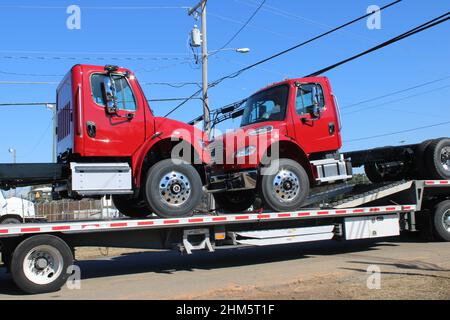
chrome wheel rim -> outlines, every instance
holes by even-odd
[[[30,250],[25,257],[23,264],[23,270],[27,279],[32,282],[39,285],[45,285],[53,282],[60,276],[63,270],[63,258],[60,252],[56,249],[47,245],[41,245]]]
[[[278,201],[283,202],[290,202],[294,200],[299,194],[300,188],[299,179],[297,175],[293,172],[286,169],[282,169],[274,176],[273,183],[273,187],[275,195]]]
[[[443,215],[443,217],[442,221],[444,228],[448,231],[446,232],[450,232],[450,209],[446,211]]]
[[[162,200],[166,203],[172,206],[179,206],[186,202],[190,196],[191,192],[191,184],[188,178],[183,174],[179,172],[175,171],[171,171],[163,176],[159,184],[159,189]]]
[[[440,155],[442,167],[447,171],[450,172],[450,147],[444,147],[441,151]]]

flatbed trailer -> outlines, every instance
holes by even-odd
[[[346,192],[338,198],[328,199],[319,196],[317,202],[310,202],[309,207],[290,212],[246,212],[234,214],[203,214],[182,218],[162,218],[97,220],[48,223],[33,223],[25,225],[8,225],[0,226],[0,238],[2,258],[4,265],[19,288],[28,293],[36,293],[56,291],[64,285],[73,270],[75,247],[96,246],[175,250],[189,254],[197,250],[206,250],[212,252],[219,249],[236,248],[247,246],[262,246],[326,240],[347,240],[396,236],[402,231],[422,231],[443,241],[450,241],[450,180],[411,180],[382,185],[368,185],[359,193],[350,187],[341,189]]]

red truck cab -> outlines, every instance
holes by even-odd
[[[226,210],[244,210],[252,204],[256,197],[260,197],[266,206],[273,210],[281,211],[298,208],[308,195],[310,187],[318,184],[345,180],[351,178],[351,166],[338,154],[342,144],[339,110],[328,79],[324,77],[309,77],[287,80],[273,84],[259,91],[247,99],[242,114],[241,128],[216,137],[208,147],[211,153],[211,164],[207,167],[208,189],[213,192],[218,206]]]
[[[205,137],[202,131],[184,123],[166,118],[155,117],[135,76],[130,70],[113,66],[75,65],[64,78],[57,89],[57,157],[59,163],[71,163],[72,179],[77,179],[61,189],[77,196],[86,196],[112,194],[114,202],[121,212],[130,216],[144,216],[154,212],[162,216],[180,216],[192,213],[193,209],[199,203],[204,179],[204,166],[208,156],[204,151]],[[130,176],[118,177],[122,172],[120,168],[116,168],[115,175],[103,175],[99,172],[120,163],[130,168]],[[181,162],[177,163],[173,162],[174,152]],[[73,185],[81,185],[77,190]],[[88,183],[88,176],[92,180]]]

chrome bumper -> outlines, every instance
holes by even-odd
[[[258,173],[257,170],[248,170],[244,171],[231,173],[207,173],[208,184],[207,189],[208,192],[215,192],[234,191],[252,189],[256,189],[257,177]]]

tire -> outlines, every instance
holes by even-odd
[[[22,220],[16,217],[6,217],[2,219],[0,219],[0,224],[21,224],[22,222]]]
[[[450,139],[446,138],[438,139],[431,142],[426,150],[425,157],[428,176],[425,178],[430,179],[435,179],[450,180]]]
[[[58,291],[66,282],[69,276],[67,272],[67,268],[72,265],[74,260],[72,252],[68,245],[58,237],[50,235],[36,235],[25,240],[16,247],[11,258],[11,269],[12,279],[20,289],[29,294],[34,294]],[[42,273],[39,269],[44,267],[48,262],[53,262],[53,271],[50,267],[48,274],[36,274],[37,272]],[[43,264],[38,267],[38,263]]]
[[[295,161],[288,159],[280,159],[272,162],[266,170],[266,174],[261,172],[260,194],[265,207],[275,211],[283,211],[298,210],[308,195],[310,187],[308,175],[303,167]]]
[[[152,210],[148,206],[146,202],[135,198],[131,198],[130,196],[118,195],[113,195],[112,198],[114,204],[118,211],[124,215],[133,218],[144,218],[152,214]]]
[[[256,196],[254,190],[244,190],[240,191],[214,193],[213,196],[216,203],[216,207],[220,208],[227,212],[240,212],[244,211],[250,207],[254,203]]]
[[[378,183],[383,182],[384,177],[379,171],[377,168],[375,163],[368,163],[364,165],[364,170],[367,177],[372,183]]]
[[[436,205],[434,209],[433,218],[434,231],[435,235],[439,240],[446,241],[450,241],[450,200],[446,200]]]
[[[381,172],[376,163],[372,162],[364,165],[364,170],[367,177],[372,183],[379,183],[387,181],[398,181],[404,178],[403,176],[404,176],[401,171],[394,173],[396,172]]]
[[[158,216],[165,218],[191,216],[194,210],[200,203],[203,191],[203,185],[199,174],[193,166],[185,162],[175,163],[170,159],[166,159],[158,162],[149,169],[147,173],[145,185],[145,198],[148,204]]]
[[[426,162],[426,153],[427,149],[429,146],[433,141],[433,139],[428,139],[430,140],[426,140],[419,144],[419,145],[416,151],[416,157],[415,155],[416,160],[415,162],[416,170],[419,176],[418,178],[421,179],[426,179],[428,172]]]

